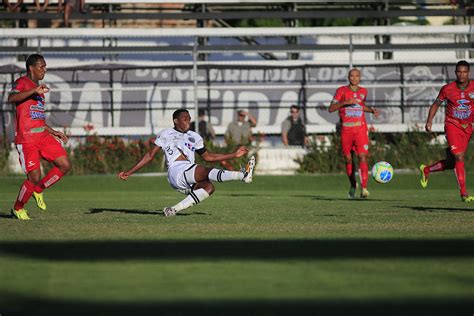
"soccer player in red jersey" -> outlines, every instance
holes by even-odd
[[[350,182],[349,198],[354,199],[355,197],[357,185],[355,174],[355,165],[352,158],[351,151],[355,151],[359,160],[359,173],[361,181],[361,198],[368,198],[370,192],[367,190],[368,174],[368,166],[367,161],[369,141],[368,136],[368,130],[364,112],[373,113],[377,118],[379,114],[377,109],[365,106],[365,102],[367,95],[367,89],[359,86],[361,75],[359,70],[355,68],[350,70],[348,75],[349,85],[339,87],[329,107],[329,112],[339,111],[341,123],[341,140],[342,150],[346,165],[346,172]]]
[[[60,142],[66,143],[68,138],[64,133],[54,130],[45,123],[45,93],[49,92],[49,87],[39,82],[44,78],[46,71],[46,63],[44,57],[38,54],[28,56],[26,63],[27,75],[23,76],[16,80],[8,97],[8,101],[16,105],[16,123],[15,142],[21,166],[27,177],[21,186],[19,193],[12,210],[12,215],[19,219],[24,220],[30,219],[24,207],[33,194],[39,209],[46,210],[42,192],[60,180],[71,169],[71,164],[66,152]],[[45,177],[41,178],[40,159],[42,158],[53,163],[53,167]]]
[[[420,165],[421,179],[420,183],[423,188],[426,188],[428,184],[428,177],[430,173],[441,171],[448,169],[454,169],[457,180],[459,185],[461,200],[468,203],[474,201],[474,197],[469,195],[466,189],[464,158],[472,132],[472,125],[474,101],[474,82],[470,80],[470,66],[467,61],[461,60],[456,65],[455,71],[456,81],[450,83],[443,86],[440,91],[438,96],[430,108],[425,126],[426,131],[431,132],[433,119],[437,112],[440,106],[445,106],[445,132],[448,144],[447,158],[428,166]]]

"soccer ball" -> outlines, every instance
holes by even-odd
[[[393,167],[387,162],[382,161],[375,163],[372,169],[372,176],[375,181],[382,184],[387,183],[393,178]]]

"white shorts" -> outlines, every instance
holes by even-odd
[[[170,185],[181,193],[185,194],[189,194],[193,187],[196,182],[194,176],[195,170],[197,165],[189,162],[190,161],[176,161],[169,167],[168,172],[168,181]]]

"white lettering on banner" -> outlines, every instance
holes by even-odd
[[[189,71],[185,69],[175,69],[174,72],[175,70],[176,77],[178,81],[184,81],[191,80],[191,76]]]
[[[221,125],[223,125],[227,126],[228,123],[232,121],[234,116],[235,94],[233,91],[224,91],[222,98],[222,105],[223,107],[221,121]]]
[[[45,93],[46,103],[46,109],[51,110],[54,106],[58,109],[65,110],[72,110],[73,104],[73,98],[72,91],[70,91],[71,86],[63,78],[58,76],[51,73],[48,73],[45,79],[45,83],[51,88],[51,92],[46,94]],[[49,101],[52,93],[59,93],[60,97],[57,100],[58,104]],[[51,114],[50,120],[53,115],[55,114]],[[72,114],[75,115],[76,113]]]
[[[113,83],[113,93],[112,93],[114,104],[113,103],[114,112],[112,113],[113,117],[114,126],[121,126],[120,121],[121,123],[121,115],[122,115],[126,116],[128,112],[123,112],[121,111],[123,99],[123,91],[121,91],[122,87],[122,83]]]
[[[210,69],[209,72],[209,79],[211,82],[222,81],[222,77],[221,73],[222,73],[220,69]]]
[[[307,121],[308,123],[324,125],[333,124],[323,118],[318,114],[318,109],[314,108],[310,108],[308,107],[321,106],[329,107],[328,106],[333,97],[330,93],[324,92],[319,92],[310,96],[307,101],[307,111],[306,109]]]
[[[361,70],[361,79],[362,81],[367,80],[373,80],[375,79],[375,75],[376,69],[375,67],[362,67]]]
[[[226,69],[224,72],[224,81],[227,82],[238,82],[240,79],[240,71],[237,69]]]
[[[262,70],[252,70],[250,71],[249,72],[248,81],[252,82],[253,81],[263,81],[264,79],[264,71]]]
[[[138,77],[148,77],[150,73],[150,69],[138,69],[136,70],[135,71],[135,75]]]
[[[291,105],[296,104],[297,104],[298,97],[298,93],[294,91],[287,91],[282,94],[282,95],[280,99],[280,105],[279,103],[277,110],[276,108],[277,114],[275,120],[275,124],[281,124],[289,115],[290,117],[289,109]]]
[[[209,94],[208,96],[208,91],[203,89],[198,89],[197,94],[198,101],[202,103],[198,106],[203,108],[203,103],[207,105],[207,101],[208,97],[212,104],[213,99],[214,100],[219,100],[221,93],[220,91],[211,89],[210,91],[209,89]],[[192,122],[198,115],[195,113],[194,94],[194,90],[192,89],[185,89],[187,90],[182,90],[186,97],[185,102],[182,104],[189,110],[191,117]]]
[[[278,81],[291,82],[296,80],[297,74],[297,70],[287,69],[250,70],[246,69],[209,69],[209,80],[212,82],[223,82],[227,83],[234,82],[264,82],[269,80],[272,81]]]
[[[239,93],[237,98],[238,100],[238,107],[241,108],[252,111],[255,115],[255,107],[258,109],[257,122],[262,125],[268,125],[270,122],[270,103],[267,95],[263,93],[259,92],[244,92]]]
[[[284,69],[282,69],[281,72],[281,80],[284,81],[288,82],[296,80],[296,76],[297,74],[296,70]]]
[[[317,78],[320,81],[329,81],[332,75],[332,70],[329,68],[321,68],[318,73]]]
[[[180,108],[183,103],[183,95],[186,90],[182,89],[174,89],[170,90],[156,90],[151,97],[146,96],[150,103],[151,101],[151,108],[154,109],[151,114],[151,122],[149,115],[150,115],[149,111],[146,111],[146,124],[152,123],[155,127],[162,128],[169,127],[170,123],[172,119],[172,115],[176,108]]]
[[[110,116],[106,122],[104,119],[105,113],[101,111],[75,111],[74,119],[71,125],[74,126],[85,126],[89,122],[93,125],[97,127],[110,126]],[[81,93],[77,110],[103,109],[102,94],[100,91],[86,91]],[[98,82],[87,82],[83,87],[84,90],[98,89],[102,88]],[[88,113],[90,113],[90,121],[87,120]]]
[[[332,76],[332,81],[339,81],[343,80],[348,77],[347,76],[348,71],[344,68],[338,67],[339,68],[334,68]]]

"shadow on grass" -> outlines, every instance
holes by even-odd
[[[129,315],[266,315],[380,315],[388,316],[413,315],[472,315],[472,301],[466,300],[450,300],[446,299],[436,300],[421,299],[417,300],[403,300],[351,301],[322,301],[300,300],[265,300],[201,301],[184,300],[175,302],[132,302],[128,303],[104,301],[93,302],[39,298],[30,297],[8,293],[0,293],[2,297],[2,314],[9,315]]]
[[[163,211],[150,211],[134,209],[122,209],[102,208],[90,208],[89,210],[90,214],[94,214],[106,212],[111,212],[129,214],[152,215],[159,215],[163,216]]]
[[[22,257],[50,260],[100,261],[123,260],[207,260],[211,259],[246,260],[278,260],[297,259],[320,260],[338,258],[405,258],[474,257],[474,239],[330,239],[326,240],[312,239],[237,240],[193,240],[117,241],[0,241],[0,253]]]
[[[326,196],[314,195],[292,195],[289,197],[302,198],[310,198],[314,200],[325,201],[337,201],[352,202],[360,202],[381,201],[398,201],[400,200],[380,199],[375,199],[371,198],[363,199],[358,197],[355,199],[350,199],[346,197],[344,198]]]
[[[439,211],[450,212],[474,212],[474,210],[471,206],[471,208],[467,207],[466,208],[446,207],[437,207],[413,206],[394,206],[398,208],[409,209],[416,211],[429,212],[435,212]]]
[[[163,216],[163,211],[151,211],[132,209],[124,209],[104,208],[90,208],[88,213],[85,214],[95,214],[105,212],[111,212],[128,214],[149,215],[158,215]],[[177,216],[182,216],[201,215],[208,215],[207,213],[199,212],[193,212],[189,213],[178,213]]]

